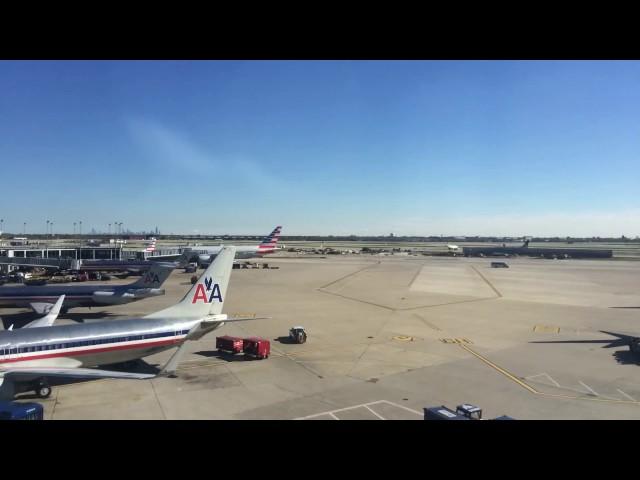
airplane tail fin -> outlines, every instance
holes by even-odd
[[[283,226],[277,226],[269,235],[265,237],[258,247],[258,253],[268,253],[272,252],[276,249],[277,243],[279,239],[282,227]]]
[[[176,265],[167,263],[158,262],[153,264],[149,270],[138,280],[130,285],[131,287],[142,288],[159,288],[169,276]]]
[[[61,295],[46,316],[50,316],[54,318],[58,316],[61,310],[66,295]]]
[[[52,326],[59,314],[61,310],[65,297],[65,295],[61,295],[58,299],[54,305],[44,317],[35,320],[23,326],[23,328],[28,328],[45,327]]]
[[[156,248],[156,244],[157,240],[155,238],[151,238],[151,243],[146,247],[145,252],[149,252],[150,253],[154,252]]]
[[[235,246],[227,246],[222,248],[220,252],[181,301],[166,309],[148,315],[144,318],[174,318],[178,317],[188,319],[202,318],[208,315],[216,315],[221,313],[226,295],[236,250]]]
[[[193,252],[189,250],[185,250],[177,260],[176,260],[178,268],[183,268],[188,264],[190,259],[194,256]]]

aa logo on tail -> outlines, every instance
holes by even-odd
[[[209,277],[205,277],[204,284],[200,283],[197,284],[196,289],[194,296],[192,300],[192,304],[196,304],[198,300],[202,300],[206,303],[211,303],[215,297],[219,302],[223,302],[221,294],[220,287],[218,283],[213,284],[213,279]]]
[[[151,272],[147,272],[144,278],[143,282],[146,283],[161,283],[157,274]]]

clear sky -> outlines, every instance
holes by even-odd
[[[83,220],[83,232],[108,230],[108,223],[122,222],[126,230],[153,230],[157,225],[162,233],[266,234],[276,225],[284,225],[283,234],[384,235],[505,235],[640,236],[640,62],[624,61],[302,61],[56,61],[26,62],[0,61],[0,213],[5,231],[34,233],[46,231],[46,220],[53,220],[55,232],[72,232],[73,222]]]

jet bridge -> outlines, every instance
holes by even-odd
[[[24,266],[33,267],[44,267],[77,270],[81,262],[75,259],[63,258],[24,257],[16,257],[0,256],[0,266],[8,271],[13,269],[9,267],[20,267]]]

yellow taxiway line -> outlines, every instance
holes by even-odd
[[[534,394],[548,397],[579,400],[585,400],[608,403],[629,404],[640,405],[640,401],[623,400],[575,396],[562,394],[556,394],[541,392],[532,387],[515,376],[478,353],[463,343],[456,343],[462,348],[476,357],[494,369],[530,392]]]

